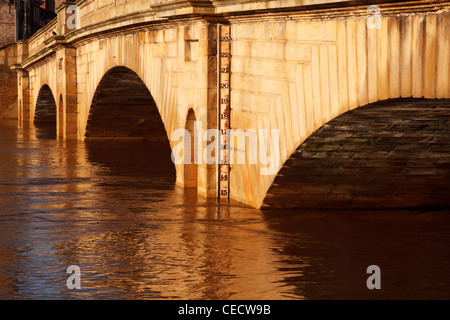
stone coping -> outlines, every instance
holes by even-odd
[[[372,1],[354,0],[344,1],[326,0],[291,0],[278,0],[278,5],[274,5],[274,0],[264,0],[260,1],[248,0],[238,1],[234,0],[196,1],[183,1],[179,0],[167,1],[163,4],[158,0],[151,1],[148,8],[139,7],[133,12],[93,23],[78,30],[71,31],[64,35],[53,36],[47,39],[40,39],[53,29],[58,22],[62,10],[73,4],[83,7],[92,4],[92,0],[80,0],[73,3],[65,2],[57,8],[59,16],[52,21],[23,44],[29,46],[30,56],[22,61],[22,68],[30,67],[41,60],[47,58],[55,43],[76,46],[92,38],[106,37],[117,33],[130,32],[143,29],[163,28],[178,23],[184,23],[189,20],[202,20],[238,22],[259,20],[288,19],[327,19],[353,16],[370,15],[367,11],[368,6],[375,4],[381,7],[384,15],[395,15],[445,11],[450,11],[450,1],[438,0],[415,1],[381,0]],[[185,8],[192,8],[193,10],[185,10]],[[36,45],[35,41],[42,42]]]

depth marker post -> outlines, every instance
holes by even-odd
[[[218,81],[218,112],[219,142],[218,183],[218,201],[221,203],[228,203],[230,198],[230,164],[229,143],[228,139],[230,126],[230,91],[231,69],[231,25],[218,25],[218,68],[219,72]]]

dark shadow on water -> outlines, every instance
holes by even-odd
[[[171,159],[171,151],[169,146],[161,142],[125,141],[116,141],[106,140],[104,141],[90,141],[86,142],[87,158],[93,165],[99,166],[106,170],[109,176],[135,177],[136,181],[144,179],[152,179],[152,188],[159,189],[173,189],[175,184],[176,176],[175,167]]]
[[[57,136],[56,130],[56,126],[45,123],[35,123],[35,130],[36,138],[42,140],[56,140]]]
[[[450,229],[449,210],[438,211],[374,210],[370,211],[358,210],[351,211],[347,210],[273,210],[263,211],[267,227],[276,234],[283,235],[278,240],[281,262],[289,266],[280,271],[287,273],[282,284],[294,288],[289,294],[293,296],[304,296],[308,299],[450,299],[450,257],[447,246],[450,242]],[[366,283],[368,278],[367,269],[370,265],[378,265],[381,270],[381,290],[368,290]]]

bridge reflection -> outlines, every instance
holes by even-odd
[[[171,162],[161,157],[162,152],[147,152],[147,142],[128,141],[90,142],[67,141],[36,138],[36,129],[0,128],[2,145],[0,164],[0,201],[2,208],[0,231],[0,271],[2,282],[0,297],[31,298],[145,298],[149,299],[168,298],[196,299],[259,298],[282,299],[284,290],[277,289],[283,277],[277,270],[277,254],[259,211],[237,204],[219,208],[213,198],[209,200],[198,195],[194,189],[185,189],[175,186],[175,175]],[[68,265],[80,265],[82,273],[82,291],[70,291],[65,288],[65,271]],[[12,249],[3,251],[6,241]]]

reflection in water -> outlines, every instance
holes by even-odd
[[[55,140],[57,136],[56,129],[56,127],[52,126],[47,126],[43,125],[45,126],[40,126],[36,127],[35,131],[35,135],[37,139],[48,140]]]
[[[2,125],[0,133],[0,298],[13,299],[21,298],[182,299],[267,299],[402,298],[450,298],[449,220],[445,212],[310,212],[268,211],[263,213],[238,204],[219,207],[214,203],[174,186],[175,174],[171,162],[166,160],[167,150],[157,150],[149,143],[128,142],[98,143],[66,142],[37,138],[35,129],[15,129],[15,124]],[[382,269],[382,290],[374,293],[366,288],[366,267],[377,263]],[[80,265],[82,276],[82,290],[72,292],[66,288],[67,266]]]

